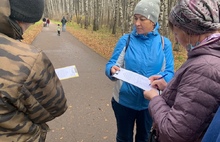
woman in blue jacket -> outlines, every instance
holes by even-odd
[[[202,140],[202,142],[220,142],[220,128],[219,130],[220,126],[220,107],[219,107],[215,115],[208,128]]]
[[[174,72],[174,61],[172,51],[172,45],[169,39],[161,36],[158,31],[159,27],[158,23],[158,19],[160,10],[160,0],[141,0],[136,6],[134,12],[134,27],[133,31],[129,34],[123,35],[119,40],[110,59],[106,65],[106,69],[105,72],[109,79],[116,82],[116,84],[113,92],[112,105],[115,115],[117,123],[117,136],[116,138],[117,142],[133,142],[133,134],[134,124],[136,127],[136,131],[135,142],[147,142],[150,129],[152,125],[152,119],[149,114],[148,109],[148,105],[149,101],[144,98],[143,94],[143,90],[132,85],[112,77],[113,74],[118,70],[120,70],[120,67],[124,68],[142,75],[148,77],[155,75],[163,75],[167,74],[164,78],[165,82],[169,82],[173,76]]]

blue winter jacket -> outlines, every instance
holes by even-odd
[[[220,128],[219,130],[220,126],[220,107],[219,107],[213,119],[206,132],[202,140],[202,142],[220,142]]]
[[[129,108],[136,110],[140,110],[147,109],[149,101],[144,98],[143,94],[143,90],[139,88],[128,83],[124,82],[120,80],[117,80],[111,76],[110,69],[111,71],[112,66],[116,65],[137,73],[147,77],[158,74],[163,75],[168,74],[164,79],[168,82],[171,80],[174,74],[174,60],[172,50],[172,45],[169,39],[165,38],[166,37],[162,38],[158,31],[160,25],[156,24],[155,29],[151,32],[146,35],[141,34],[137,34],[135,27],[130,34],[130,39],[129,44],[125,52],[125,48],[128,38],[128,34],[123,35],[119,40],[113,52],[112,56],[106,65],[105,73],[110,80],[117,81],[113,92],[113,96],[116,101],[120,104]],[[165,68],[162,70],[163,63]],[[165,63],[164,61],[165,58]]]

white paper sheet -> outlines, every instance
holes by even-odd
[[[142,75],[136,73],[122,68],[120,68],[120,71],[114,74],[113,77],[114,77],[123,81],[127,82],[144,90],[150,90],[153,88],[150,85],[150,80],[146,77]]]
[[[60,80],[67,79],[75,77],[78,77],[79,75],[75,65],[71,66],[69,66],[61,68],[55,69],[55,71],[57,75]]]

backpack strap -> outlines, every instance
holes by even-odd
[[[161,36],[162,46],[163,51],[164,49],[164,38],[165,37]]]
[[[126,40],[125,53],[127,49],[130,41],[130,33],[128,36],[127,42]],[[165,37],[161,36],[162,46],[163,51],[164,49],[164,38]]]
[[[166,63],[165,55],[164,53],[164,58],[163,63],[161,69],[162,72],[165,71]],[[164,52],[164,38],[165,37],[161,36],[162,48]]]
[[[124,69],[125,66],[124,57],[130,41],[130,34],[129,34],[127,39],[126,44],[124,47],[122,51],[124,53],[121,53],[119,57],[118,66],[123,67]]]
[[[130,41],[130,35],[129,33],[128,37],[125,48],[125,53],[127,49]]]

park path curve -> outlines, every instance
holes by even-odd
[[[67,99],[68,103],[68,109],[63,115],[48,123],[52,131],[48,132],[46,142],[114,142],[115,140],[116,127],[114,115],[113,111],[111,107],[111,103],[112,91],[114,84],[105,76],[104,71],[107,60],[96,53],[78,40],[68,32],[61,32],[61,36],[57,36],[56,25],[51,23],[49,27],[43,27],[42,31],[36,38],[33,42],[32,45],[42,49],[45,52],[52,62],[55,68],[59,68],[68,66],[75,65],[79,73],[79,77],[64,80],[60,81],[62,82]]]

